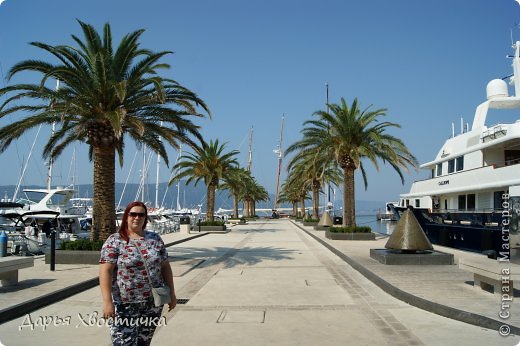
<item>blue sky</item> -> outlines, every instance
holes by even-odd
[[[452,121],[459,127],[461,117],[471,124],[475,107],[485,100],[485,86],[489,80],[510,75],[511,31],[520,21],[520,6],[513,0],[442,0],[428,1],[406,0],[385,1],[379,0],[267,0],[257,1],[219,0],[166,1],[78,0],[7,0],[0,4],[0,78],[4,78],[11,66],[24,59],[41,59],[52,61],[52,57],[27,44],[33,40],[53,44],[72,44],[70,34],[81,35],[76,18],[91,24],[101,31],[103,23],[110,22],[115,43],[126,33],[143,28],[142,46],[156,51],[169,50],[176,52],[163,60],[173,67],[163,75],[175,79],[197,93],[211,108],[213,119],[198,120],[205,138],[228,142],[228,148],[240,150],[239,162],[246,166],[250,127],[253,126],[253,174],[268,191],[275,191],[277,159],[273,151],[278,145],[281,117],[285,113],[283,148],[299,139],[303,121],[311,119],[313,112],[325,108],[326,92],[325,84],[329,83],[329,101],[336,104],[342,96],[350,103],[356,96],[362,105],[388,109],[386,120],[402,124],[391,133],[402,138],[421,163],[432,160],[450,133]],[[382,165],[379,172],[368,164],[368,190],[364,190],[361,177],[357,176],[357,199],[383,201],[396,199],[400,193],[407,191],[414,180],[425,177],[424,173],[407,173],[404,187],[394,170]],[[54,184],[69,185],[73,174],[80,183],[91,183],[92,173],[85,144],[76,146],[76,168],[72,169],[72,150],[63,154],[54,167]],[[22,168],[22,160],[27,158],[35,133],[31,131],[0,155],[0,185],[16,184]],[[45,184],[45,167],[41,158],[41,149],[50,129],[42,129],[24,179],[25,184]],[[126,152],[124,168],[117,170],[117,182],[138,182],[141,163],[141,155],[134,160],[135,150],[129,145]],[[37,81],[32,75],[21,75],[10,82]],[[166,181],[171,173],[163,166],[160,181]],[[155,163],[148,174],[151,183],[155,178]],[[513,30],[513,38],[520,41],[520,30]],[[16,118],[0,119],[0,127]],[[176,150],[170,149],[170,159],[175,160]]]

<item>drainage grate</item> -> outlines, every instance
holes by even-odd
[[[179,298],[176,300],[177,304],[187,304],[189,300],[188,298]]]

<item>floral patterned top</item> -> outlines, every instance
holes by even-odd
[[[112,284],[112,296],[114,303],[133,303],[146,301],[150,299],[151,295],[151,289],[143,259],[144,255],[154,288],[163,286],[163,280],[161,272],[161,263],[167,259],[168,255],[161,237],[156,233],[145,231],[144,238],[136,239],[129,239],[128,243],[120,237],[119,233],[115,233],[109,236],[102,247],[100,260],[99,263],[109,263],[116,264]],[[139,251],[138,247],[140,247],[142,254]]]

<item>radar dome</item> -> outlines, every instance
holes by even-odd
[[[504,80],[500,79],[495,79],[491,81],[487,84],[486,92],[487,90],[487,98],[488,100],[499,97],[508,97],[508,88],[507,84]]]

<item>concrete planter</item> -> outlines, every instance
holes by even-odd
[[[314,226],[318,225],[318,222],[303,222],[303,226]]]
[[[325,231],[329,229],[330,227],[331,226],[316,225],[312,228],[314,228],[314,230],[321,231]]]
[[[325,235],[327,239],[338,240],[375,240],[375,233],[335,233],[331,232],[327,229]]]
[[[100,251],[73,250],[56,250],[56,254],[55,261],[56,264],[94,264],[94,265],[99,263],[100,255]],[[50,253],[45,253],[45,263],[48,264],[50,263]]]
[[[195,231],[204,232],[226,232],[229,230],[227,230],[225,225],[219,226],[202,226],[196,225],[193,230]]]

